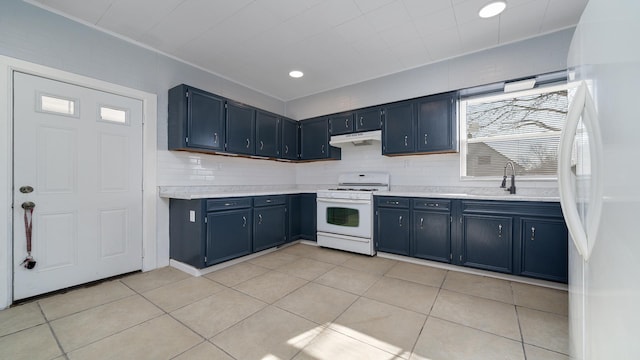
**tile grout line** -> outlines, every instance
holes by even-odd
[[[520,320],[520,315],[518,311],[518,307],[516,304],[515,293],[512,284],[514,283],[510,282],[509,283],[509,289],[511,290],[511,294],[513,302],[514,309],[516,314],[516,318],[518,323],[518,327],[520,335],[520,341],[524,358],[524,360],[527,360],[527,354],[525,348],[524,338],[522,330],[522,326]]]
[[[435,297],[433,302],[430,307],[428,313],[426,316],[422,326],[414,343],[410,352],[410,358],[413,357],[414,352],[415,354],[415,349],[422,333],[425,329],[426,323],[431,315],[431,313],[440,293],[448,275],[449,275],[448,269],[440,285],[441,286],[437,288],[438,290]]]
[[[36,301],[36,303],[48,327],[50,332],[57,344],[59,349],[64,357],[64,358],[68,360],[68,356],[58,338],[53,328],[50,323],[50,322],[45,315],[43,310],[38,301]]]

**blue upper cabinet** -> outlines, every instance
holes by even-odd
[[[415,152],[415,118],[414,103],[411,101],[407,101],[384,106],[383,111],[382,144],[382,154],[386,155],[403,154]]]
[[[169,90],[168,123],[168,150],[219,151],[224,151],[225,127],[225,118],[224,99],[209,93],[183,84]]]
[[[255,128],[255,109],[245,105],[228,100],[226,104],[226,151],[232,153],[250,155],[254,155],[256,149],[254,140]]]
[[[272,158],[276,158],[280,156],[280,148],[281,118],[276,115],[260,110],[256,110],[255,129],[255,155],[268,157]]]
[[[346,134],[354,132],[355,127],[354,120],[354,114],[350,112],[338,114],[329,117],[329,131],[330,135],[337,135]]]
[[[415,104],[417,112],[417,152],[449,152],[457,150],[456,121],[457,117],[456,106],[456,93],[447,93],[418,99]]]
[[[382,111],[380,107],[376,107],[372,108],[369,108],[358,110],[355,115],[355,131],[358,132],[371,131],[376,130],[380,130],[382,125]]]
[[[340,148],[331,147],[329,144],[330,135],[329,134],[329,123],[327,117],[322,117],[309,120],[300,121],[300,141],[301,145],[300,160],[307,160],[334,159],[340,159],[341,153]]]
[[[281,121],[281,143],[280,158],[288,160],[299,160],[299,131],[298,122],[290,119],[283,118]]]

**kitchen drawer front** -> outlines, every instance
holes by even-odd
[[[268,206],[277,205],[282,205],[286,204],[287,199],[286,195],[279,195],[275,196],[264,196],[254,197],[254,207]]]
[[[252,205],[252,197],[241,197],[239,198],[231,198],[211,199],[207,200],[207,211],[214,211],[230,209],[235,209],[251,207]]]
[[[410,203],[410,199],[408,198],[396,197],[375,197],[376,205],[380,207],[384,207],[405,208],[409,208]]]
[[[451,201],[449,200],[434,199],[420,198],[414,198],[413,201],[413,208],[416,209],[432,210],[449,211],[451,206]]]

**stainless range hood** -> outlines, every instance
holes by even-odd
[[[366,145],[370,145],[381,141],[381,130],[376,130],[374,131],[363,132],[340,135],[331,136],[330,141],[330,145],[337,147],[342,147],[346,144],[351,144],[357,146]]]

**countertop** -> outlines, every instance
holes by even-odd
[[[397,186],[388,191],[373,192],[377,196],[387,196],[437,198],[480,200],[525,201],[559,202],[559,196],[556,188],[525,188],[519,189],[519,193],[511,195],[499,188],[464,187],[430,187],[408,186]],[[194,199],[256,196],[307,193],[314,193],[320,190],[328,189],[331,185],[296,186],[290,186],[159,186],[159,196],[163,198],[185,199],[189,200]]]

